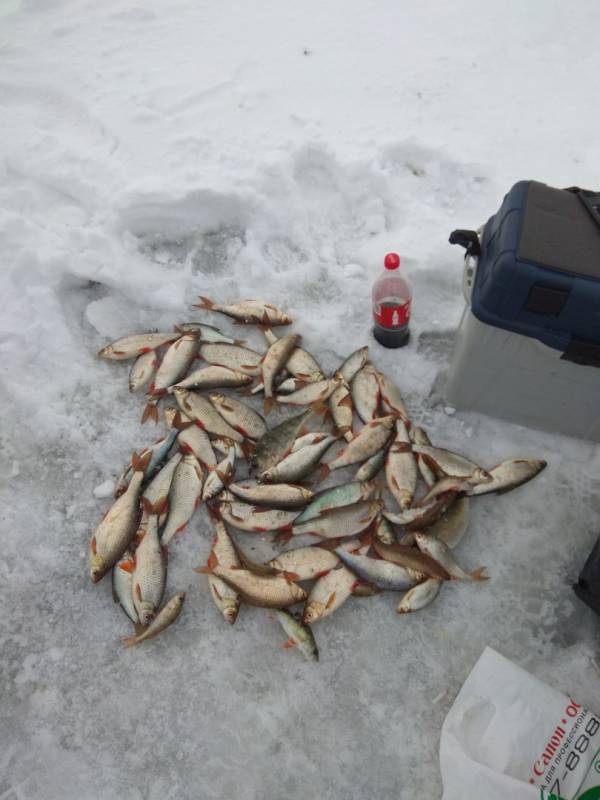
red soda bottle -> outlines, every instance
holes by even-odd
[[[399,271],[400,261],[399,255],[395,253],[389,253],[385,256],[384,263],[385,268],[373,285],[372,294],[372,304],[374,324],[373,334],[377,341],[388,348],[396,348],[406,345],[409,340],[409,323],[411,308],[412,293],[409,284]]]

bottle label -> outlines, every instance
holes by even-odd
[[[411,301],[395,297],[386,297],[373,305],[373,316],[376,323],[382,327],[392,329],[406,326],[409,322],[411,309]]]

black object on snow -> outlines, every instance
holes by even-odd
[[[600,537],[596,543],[583,568],[579,576],[578,582],[572,586],[577,596],[596,613],[600,614]]]

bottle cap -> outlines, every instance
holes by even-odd
[[[400,258],[398,254],[393,252],[385,255],[384,264],[385,268],[389,270],[393,270],[398,268],[400,264]]]

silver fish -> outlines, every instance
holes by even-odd
[[[199,368],[191,372],[182,380],[168,388],[168,392],[173,393],[175,387],[194,389],[212,389],[224,387],[229,387],[234,388],[243,386],[252,382],[252,377],[242,372],[236,372],[226,367],[211,365],[211,366]]]
[[[297,581],[310,580],[324,576],[340,563],[336,554],[327,549],[321,547],[307,546],[285,551],[269,561],[267,565],[277,569],[289,576],[291,580]]]
[[[262,379],[264,388],[265,402],[265,413],[274,405],[273,395],[273,389],[275,377],[286,364],[289,357],[299,341],[301,337],[297,334],[288,334],[271,344],[262,362]]]
[[[363,501],[322,513],[317,517],[306,522],[298,524],[294,523],[291,531],[293,535],[309,534],[327,539],[336,538],[344,538],[357,535],[370,526],[373,521],[383,507],[383,503],[378,500]]]
[[[234,371],[243,373],[252,377],[258,376],[261,371],[261,363],[263,356],[255,351],[246,347],[241,347],[236,345],[224,344],[201,344],[199,350],[199,354],[204,360],[210,364],[218,366],[222,366]]]
[[[321,468],[321,480],[325,479],[332,470],[353,464],[360,461],[364,461],[386,446],[396,419],[392,415],[377,419],[365,425],[339,453],[333,460]]]
[[[415,453],[418,469],[420,474],[428,488],[431,488],[442,475],[436,473],[426,462],[422,454]],[[424,429],[417,426],[413,426],[410,431],[411,440],[414,444],[431,446],[431,442],[428,435]]]
[[[479,484],[488,484],[492,479],[490,474],[478,468],[469,477],[457,478],[448,476],[439,480],[419,501],[417,505],[421,507],[428,504],[432,500],[449,492],[466,492],[470,489]]]
[[[202,428],[179,410],[173,409],[175,412],[172,422],[173,426],[178,432],[177,439],[177,443],[180,453],[185,454],[193,454],[205,468],[210,469],[216,466],[217,460],[210,440],[204,429]],[[227,440],[226,453],[231,445],[231,440]],[[167,416],[167,409],[165,409],[165,416]]]
[[[266,432],[267,428],[265,421],[261,415],[253,409],[235,398],[218,393],[211,393],[209,396],[212,404],[229,425],[239,432],[244,437],[256,440],[260,439]]]
[[[202,468],[194,455],[186,454],[175,469],[168,497],[169,502],[167,519],[161,534],[161,543],[164,545],[168,544],[174,535],[183,531],[186,527],[200,501],[204,477]]]
[[[129,376],[129,391],[132,393],[138,392],[149,383],[158,365],[158,359],[155,351],[151,350],[138,356],[132,365]]]
[[[289,394],[275,397],[277,402],[285,404],[302,406],[305,405],[319,406],[325,402],[342,382],[342,376],[336,373],[332,378],[307,384],[298,390]]]
[[[376,538],[382,543],[386,545],[393,545],[396,541],[396,537],[394,529],[391,523],[381,514],[376,518],[374,530]]]
[[[353,404],[361,420],[365,423],[377,418],[380,396],[379,384],[376,371],[372,364],[366,363],[356,374],[351,384],[352,398]]]
[[[490,470],[491,479],[490,483],[476,485],[468,489],[466,493],[471,496],[480,495],[495,492],[506,492],[527,482],[533,478],[546,467],[547,462],[542,460],[517,458],[505,461]]]
[[[298,510],[270,509],[258,509],[251,505],[235,501],[224,501],[219,504],[218,511],[223,520],[238,529],[250,532],[259,533],[289,529],[298,514]]]
[[[113,582],[113,600],[118,603],[134,625],[139,624],[139,618],[133,600],[133,573],[135,566],[135,561],[131,551],[126,551],[113,568],[112,576]]]
[[[112,505],[100,522],[90,542],[90,575],[92,582],[96,583],[118,562],[128,548],[136,531],[140,517],[139,502],[145,470],[150,456],[140,457],[134,455],[132,459],[134,474],[126,490]]]
[[[343,362],[338,371],[340,372],[347,384],[350,384],[358,371],[367,363],[369,355],[369,350],[368,346],[365,346],[355,351]]]
[[[482,476],[490,475],[477,464],[464,456],[442,448],[421,445],[414,443],[413,448],[414,452],[423,456],[427,464],[435,470],[437,470],[450,477],[467,478],[471,476],[477,469]]]
[[[181,612],[185,598],[185,593],[181,592],[173,596],[161,610],[148,627],[140,634],[123,639],[123,644],[127,647],[133,646],[156,637],[163,631],[177,620]]]
[[[397,607],[397,613],[407,613],[419,610],[430,604],[437,596],[440,590],[442,584],[441,580],[430,578],[411,589],[402,597]]]
[[[409,418],[408,413],[404,404],[399,390],[391,380],[381,372],[377,373],[381,397],[381,401],[384,411],[389,414],[394,414],[400,417],[408,423]]]
[[[297,346],[291,353],[285,364],[285,368],[293,376],[306,382],[314,382],[326,378],[319,365],[311,354],[302,348]],[[278,339],[270,328],[263,328],[263,332],[269,344],[272,345]]]
[[[241,599],[238,592],[214,574],[208,573],[208,580],[212,599],[218,609],[229,624],[234,624],[238,615]],[[227,568],[237,568],[241,566],[235,546],[223,523],[218,520],[215,524],[216,530],[208,562],[211,567],[217,564]],[[205,571],[201,567],[198,571]]]
[[[236,569],[223,567],[219,564],[213,567],[214,574],[238,591],[244,601],[251,605],[267,608],[285,608],[296,604],[306,599],[306,592],[300,586],[284,577],[258,575],[246,569],[240,568]]]
[[[353,409],[354,409],[351,392],[347,384],[343,381],[334,391],[329,399],[329,406],[333,420],[339,434],[349,441],[353,438],[353,432],[352,428],[353,420]]]
[[[240,346],[244,346],[244,341],[233,338],[225,334],[216,327],[204,323],[194,322],[180,323],[176,326],[176,330],[182,333],[197,331],[201,342],[212,343],[226,343]]]
[[[323,455],[336,439],[336,437],[324,433],[320,438],[313,443],[291,453],[280,461],[274,466],[259,474],[260,482],[275,483],[296,482],[309,473],[318,463]]]
[[[195,306],[204,310],[210,310],[222,313],[233,318],[239,322],[250,324],[261,324],[267,326],[287,325],[292,323],[291,318],[271,304],[258,300],[246,300],[233,304],[218,304],[206,297],[200,296],[200,303]]]
[[[260,505],[267,505],[286,509],[303,507],[313,498],[313,492],[302,486],[287,483],[275,484],[262,484],[255,481],[247,481],[239,483],[231,483],[228,490],[245,502]]]
[[[429,555],[443,567],[455,580],[480,581],[488,580],[489,576],[485,575],[485,567],[480,567],[468,573],[459,566],[445,543],[427,534],[421,533],[415,533],[415,539],[418,546],[421,551]]]
[[[453,501],[456,496],[456,492],[448,491],[430,499],[425,503],[421,504],[421,501],[414,507],[405,510],[399,513],[393,513],[385,510],[382,512],[384,517],[396,525],[409,526],[413,529],[417,528],[421,529],[432,524],[440,517]]]
[[[302,616],[302,621],[306,624],[312,624],[332,614],[348,600],[361,583],[354,573],[341,563],[323,576],[318,578],[310,591]],[[359,549],[354,541],[341,546],[345,551],[355,551],[359,553],[365,553],[368,549],[368,545]]]
[[[148,501],[151,505],[155,505],[160,499],[168,496],[169,491],[175,470],[183,457],[182,452],[178,452],[173,455],[151,481],[146,486],[143,493],[142,498]],[[167,514],[163,514],[159,520],[161,525],[164,521],[163,517]]]
[[[194,331],[185,334],[168,348],[157,370],[151,389],[151,394],[160,395],[184,376],[198,353],[199,343],[198,336]]]
[[[205,480],[202,492],[202,500],[207,501],[217,496],[233,477],[235,460],[235,447],[231,446],[225,458],[214,468],[210,470]]]
[[[404,567],[381,559],[376,559],[363,555],[345,552],[342,548],[337,548],[335,552],[346,566],[360,578],[382,589],[390,591],[404,591],[414,586],[415,581]]]
[[[387,453],[385,467],[386,481],[389,489],[399,506],[403,510],[410,508],[416,489],[418,476],[417,465],[412,449],[406,425],[402,418],[398,418],[396,422],[396,436]]]
[[[167,343],[173,342],[181,337],[181,332],[170,332],[168,333],[146,333],[133,335],[122,338],[104,347],[98,352],[98,356],[106,359],[115,360],[126,360],[137,357],[142,354],[152,351]]]
[[[148,516],[145,532],[135,552],[135,567],[133,575],[133,600],[141,625],[148,625],[155,615],[161,603],[165,588],[167,571],[165,555],[160,543],[158,528],[159,517],[163,512],[163,507],[166,503],[166,498],[163,498],[163,503],[151,504],[146,501],[144,508]]]
[[[427,528],[427,533],[444,542],[448,547],[452,549],[457,546],[462,539],[468,527],[469,522],[470,502],[468,496],[458,496],[445,512],[443,512],[437,521]]]
[[[216,410],[210,401],[201,395],[186,389],[176,388],[174,394],[181,411],[206,431],[215,435],[226,437],[236,442],[243,442],[243,435],[230,426]]]
[[[299,651],[310,661],[318,661],[319,657],[318,648],[311,629],[300,621],[292,614],[283,610],[277,610],[275,613],[277,618],[283,629],[289,638],[283,645],[284,648],[298,647]]]
[[[356,481],[369,481],[377,475],[383,466],[386,458],[387,450],[383,448],[364,462],[356,473],[355,478]]]
[[[336,486],[321,492],[300,515],[294,523],[300,524],[316,518],[323,513],[340,507],[352,505],[358,502],[370,499],[373,495],[377,487],[375,483],[371,482],[354,482]]]

